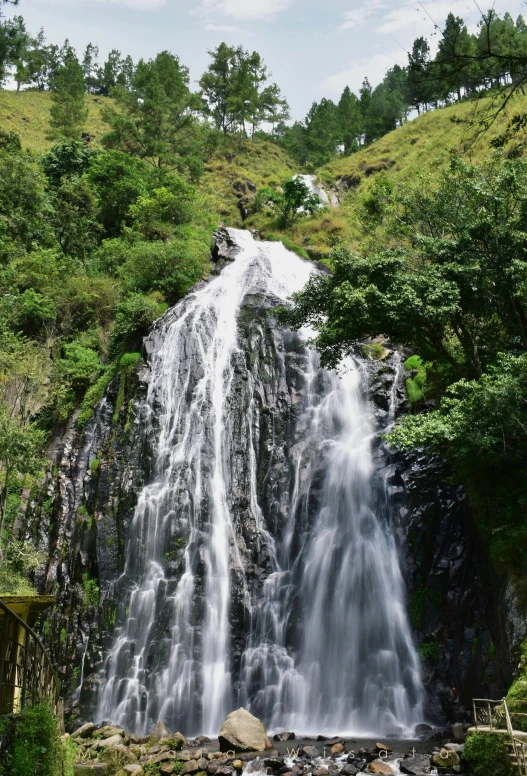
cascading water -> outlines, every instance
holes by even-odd
[[[288,727],[298,732],[385,733],[399,728],[406,732],[421,720],[422,691],[418,663],[404,607],[404,588],[390,527],[386,491],[373,448],[378,439],[363,392],[365,377],[359,365],[350,360],[341,376],[320,369],[317,354],[304,346],[305,336],[276,330],[269,310],[305,285],[314,267],[276,243],[256,243],[248,232],[227,230],[240,251],[232,263],[164,316],[150,360],[150,381],[141,419],[156,439],[151,479],[141,492],[128,534],[125,570],[113,593],[121,604],[114,644],[107,662],[107,681],[99,699],[98,719],[111,719],[141,734],[159,719],[187,734],[217,734],[227,713],[242,703],[273,728]]]

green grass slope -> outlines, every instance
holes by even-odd
[[[44,153],[52,146],[54,141],[48,138],[51,102],[50,93],[28,90],[19,93],[9,90],[0,90],[0,128],[4,131],[11,131],[19,134],[23,148],[39,153]],[[91,135],[93,145],[97,146],[103,133],[108,129],[101,117],[101,109],[112,101],[108,98],[87,95],[88,118],[86,122],[85,131]]]
[[[436,173],[447,165],[453,152],[461,155],[469,161],[478,163],[493,152],[490,142],[492,138],[503,132],[511,116],[520,112],[527,112],[527,97],[518,95],[510,102],[506,113],[500,115],[492,127],[475,142],[470,142],[474,132],[465,125],[454,123],[452,118],[469,119],[474,116],[475,109],[481,112],[486,102],[474,104],[468,102],[434,110],[416,118],[351,156],[337,158],[319,170],[317,175],[324,186],[339,188],[340,208],[325,211],[311,219],[299,221],[287,235],[296,243],[301,245],[315,255],[326,255],[337,240],[342,239],[358,247],[364,235],[358,216],[357,207],[362,196],[366,194],[379,175],[385,175],[395,183],[412,182],[420,175]]]

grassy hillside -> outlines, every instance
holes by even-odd
[[[468,119],[474,114],[474,104],[465,103],[431,111],[409,122],[352,156],[337,158],[317,172],[321,182],[327,186],[337,186],[342,205],[337,209],[323,212],[320,216],[297,223],[287,236],[315,254],[323,255],[329,251],[332,243],[341,238],[358,246],[364,235],[357,214],[357,206],[361,198],[369,189],[379,174],[383,174],[396,183],[414,181],[418,175],[436,172],[447,164],[453,152],[463,155],[469,161],[476,162],[491,154],[490,139],[503,132],[509,117],[519,112],[527,112],[527,97],[519,95],[509,103],[507,114],[501,115],[490,130],[474,144],[470,144],[470,130],[465,126],[452,122],[453,117]]]
[[[448,163],[452,152],[461,153],[469,160],[476,161],[491,153],[489,141],[503,130],[507,121],[507,115],[500,116],[493,127],[474,144],[469,145],[470,133],[465,126],[452,122],[453,117],[467,119],[474,113],[474,106],[468,102],[429,112],[411,121],[352,156],[337,158],[319,170],[319,178],[327,186],[337,186],[342,205],[337,209],[330,209],[313,218],[300,220],[293,228],[285,231],[266,214],[250,215],[244,222],[240,209],[256,190],[265,185],[276,187],[297,171],[297,166],[284,151],[273,143],[259,140],[240,143],[234,137],[225,141],[206,165],[200,186],[218,223],[239,227],[260,228],[264,236],[269,234],[288,239],[314,256],[322,257],[328,254],[333,244],[341,239],[358,245],[364,235],[357,214],[357,204],[380,173],[396,182],[411,181],[421,174],[435,172]],[[50,95],[46,92],[27,91],[19,93],[3,90],[0,94],[0,127],[20,133],[23,147],[38,152],[44,152],[53,144],[47,137],[49,125]],[[101,109],[111,99],[87,95],[89,113],[85,128],[93,138],[93,145],[97,146],[106,127],[101,117]],[[527,109],[527,97],[517,96],[509,105],[508,116]]]
[[[256,140],[246,140],[240,145],[237,140],[231,139],[219,148],[206,166],[200,186],[205,195],[209,196],[213,209],[226,226],[240,227],[244,224],[238,202],[250,199],[255,190],[265,186],[278,187],[288,178],[297,171],[297,166],[280,147],[271,142]]]
[[[8,90],[0,90],[0,127],[5,131],[12,131],[19,134],[24,148],[41,153],[45,152],[54,142],[47,137],[49,130],[49,116],[51,101],[49,92],[25,91],[18,93]],[[96,146],[101,136],[107,130],[107,126],[101,119],[101,108],[112,101],[108,98],[87,95],[87,104],[89,113],[86,125],[86,130],[93,138],[92,142]]]
[[[527,97],[518,95],[509,105],[506,115],[502,114],[488,132],[475,143],[470,143],[472,131],[463,124],[454,123],[452,119],[469,120],[478,115],[475,110],[481,111],[487,101],[474,104],[466,102],[432,111],[416,118],[383,137],[358,153],[351,156],[336,159],[319,171],[321,179],[332,185],[340,179],[359,179],[358,189],[362,188],[377,171],[384,170],[387,175],[401,181],[410,180],[417,172],[433,172],[447,164],[452,152],[464,153],[468,161],[478,161],[489,153],[489,141],[503,131],[509,117],[518,112],[527,111]]]

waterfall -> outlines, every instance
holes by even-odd
[[[106,681],[99,698],[98,714],[141,734],[160,719],[187,735],[216,735],[227,713],[242,703],[273,729],[287,727],[298,732],[365,733],[409,732],[421,719],[422,686],[405,607],[404,588],[389,517],[389,505],[378,456],[379,436],[366,399],[367,379],[360,362],[348,361],[339,375],[320,369],[317,354],[304,345],[309,333],[280,332],[273,323],[272,308],[304,286],[314,268],[278,243],[256,243],[247,231],[228,230],[239,252],[234,261],[165,315],[157,330],[150,365],[149,391],[139,414],[147,436],[155,439],[151,478],[141,491],[127,537],[125,569],[113,592],[120,604],[112,648],[106,662]]]

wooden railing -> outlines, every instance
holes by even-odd
[[[507,731],[511,761],[518,769],[521,776],[527,776],[527,742],[519,738],[517,733],[514,729],[507,700],[504,698],[500,700],[478,699],[473,700],[474,723],[476,728],[480,726],[493,730]],[[511,701],[514,707],[521,705],[526,703],[521,701]]]
[[[35,632],[0,599],[0,716],[19,713],[27,707],[46,699],[48,699],[59,722],[60,727],[63,728],[63,704],[60,698],[57,681],[46,649]]]

